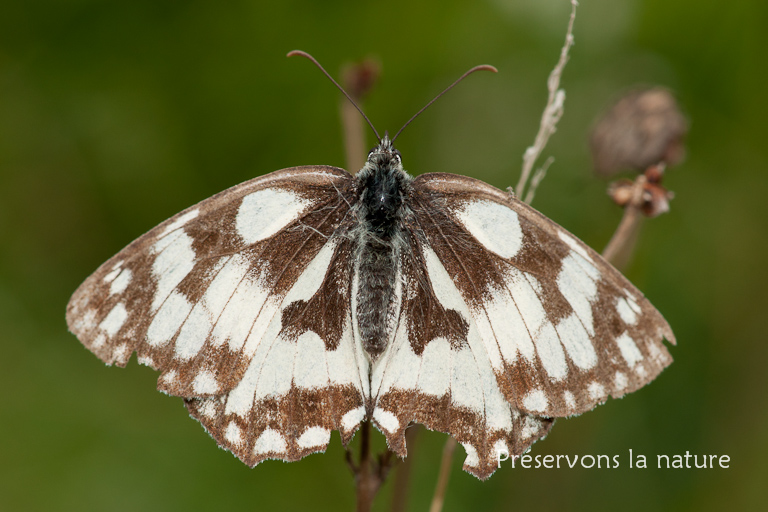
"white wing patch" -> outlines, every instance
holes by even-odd
[[[352,325],[350,316],[345,322],[341,340],[335,351],[325,351],[328,375],[332,384],[341,385],[350,384],[361,387],[361,391],[367,396],[369,392],[368,385],[368,366],[367,359],[363,352],[362,347],[354,342]],[[362,417],[355,424],[362,421]],[[353,420],[351,415],[349,421]]]
[[[592,310],[592,303],[597,296],[597,282],[600,278],[599,270],[591,264],[574,253],[571,253],[562,260],[560,273],[557,278],[557,284],[560,291],[569,303],[589,334],[593,336],[595,331]]]
[[[588,389],[589,396],[594,400],[599,400],[605,398],[606,392],[604,386],[598,382],[594,381],[589,384]]]
[[[215,281],[222,280],[216,287],[219,293],[211,296],[209,306],[212,311],[216,311],[219,307],[223,307],[212,332],[212,337],[215,344],[222,344],[227,343],[229,350],[235,352],[242,348],[249,336],[258,337],[262,335],[276,308],[273,300],[269,299],[269,290],[261,284],[257,276],[246,275],[246,263],[233,258],[223,269]],[[234,293],[229,294],[228,287],[235,285]],[[221,304],[218,299],[224,299],[228,295],[225,304]],[[242,273],[242,278],[238,279]]]
[[[565,348],[570,358],[577,367],[583,370],[589,370],[597,365],[598,359],[590,337],[576,313],[573,313],[560,321],[556,327],[560,340]]]
[[[627,386],[628,382],[628,378],[623,372],[617,371],[614,376],[614,385],[617,391],[622,392]]]
[[[302,448],[323,447],[327,445],[330,441],[330,431],[322,427],[315,426],[307,428],[297,440],[297,444]]]
[[[361,406],[357,408],[349,411],[342,416],[341,423],[342,428],[346,431],[350,431],[354,429],[365,417],[365,408]]]
[[[272,429],[265,429],[256,441],[253,449],[254,454],[273,453],[282,453],[286,451],[287,445],[285,438],[279,431]]]
[[[177,219],[171,223],[159,234],[158,238],[162,238],[171,232],[176,230],[184,226],[185,224],[194,219],[199,215],[199,209],[195,208],[182,215]]]
[[[158,254],[152,265],[152,272],[158,282],[152,302],[152,311],[157,311],[178,284],[184,279],[194,266],[196,256],[192,247],[193,241],[191,237],[182,230],[172,232],[158,240],[151,249]]]
[[[539,389],[534,389],[527,394],[523,399],[523,404],[526,409],[535,412],[543,412],[548,406],[548,400],[543,390]]]
[[[102,321],[99,325],[99,328],[108,336],[114,336],[120,330],[128,316],[127,311],[123,303],[118,303]]]
[[[478,466],[479,462],[480,462],[477,451],[474,446],[468,443],[461,443],[466,453],[466,457],[464,463],[467,466],[474,467]]]
[[[110,288],[109,294],[113,295],[122,293],[127,288],[131,281],[133,276],[131,269],[121,269],[117,268],[114,272],[118,272],[115,278],[112,273],[107,275],[113,279],[111,283]],[[105,280],[107,279],[105,276]]]
[[[225,439],[230,443],[236,446],[242,445],[243,441],[242,432],[239,426],[233,421],[228,424],[228,425],[225,431]]]
[[[422,361],[421,368],[416,385],[424,393],[438,397],[445,395],[450,390],[451,376],[450,377],[451,369],[445,362],[451,360],[451,348],[449,342],[443,338],[438,338],[431,341],[426,347],[422,355]]]
[[[563,395],[563,399],[565,403],[567,408],[570,410],[574,410],[576,406],[576,402],[575,395],[570,391],[566,390]]]
[[[503,366],[500,359],[499,354],[506,364],[513,364],[517,359],[519,353],[528,361],[533,361],[535,357],[535,348],[525,322],[511,294],[509,284],[507,288],[492,290],[491,298],[480,307],[472,310],[481,338],[485,342],[489,357],[494,369],[502,370]]]
[[[373,418],[384,430],[391,433],[396,432],[399,428],[400,424],[397,418],[393,413],[377,407],[378,408],[374,409]]]
[[[637,320],[639,306],[634,302],[630,296],[625,297],[620,297],[617,299],[616,308],[622,320],[628,325],[633,325]]]
[[[237,232],[246,243],[251,244],[264,240],[272,236],[289,224],[293,222],[310,206],[311,202],[287,190],[268,188],[264,188],[245,197],[238,211],[236,222]]]
[[[284,304],[289,304],[295,301],[302,300],[308,300],[314,296],[322,284],[325,278],[337,245],[335,241],[332,240],[325,244],[315,257],[303,271],[298,279],[291,288],[284,299]]]
[[[115,279],[120,272],[122,266],[124,262],[123,260],[118,260],[113,266],[110,272],[105,275],[103,279],[104,282],[109,283]]]
[[[503,258],[513,258],[522,247],[523,235],[517,213],[513,210],[503,205],[494,202],[482,200],[465,203],[462,209],[456,213],[457,218],[466,229],[487,249]]]
[[[633,339],[628,334],[624,333],[615,339],[622,356],[630,367],[632,367],[638,362],[643,359],[643,356]]]
[[[193,384],[193,390],[201,395],[214,394],[219,391],[219,385],[214,374],[207,370],[201,370],[194,379]]]
[[[159,347],[167,344],[181,327],[188,315],[192,309],[192,304],[179,291],[173,291],[162,304],[162,306],[153,319],[146,333],[146,339],[150,346]]]
[[[315,389],[328,386],[329,381],[328,368],[325,359],[326,348],[324,343],[320,336],[313,332],[307,331],[298,337],[296,343],[296,351],[299,357],[295,357],[293,369],[293,377],[294,383],[297,387],[305,389]]]

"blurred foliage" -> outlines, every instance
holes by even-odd
[[[545,81],[561,47],[570,8],[568,0],[403,1],[167,2],[136,0],[132,2],[9,0],[0,10],[0,383],[6,391],[0,409],[0,507],[4,510],[159,510],[225,508],[233,510],[350,510],[355,490],[336,434],[328,452],[296,463],[267,462],[252,470],[221,450],[187,414],[180,400],[154,392],[155,373],[132,362],[126,370],[105,367],[66,331],[64,309],[71,292],[97,266],[143,232],[187,206],[253,176],[301,164],[344,165],[337,92],[307,61],[283,57],[296,47],[311,52],[334,74],[347,62],[373,56],[382,63],[382,78],[364,106],[378,129],[392,132],[445,85],[474,64],[491,63],[501,72],[474,75],[415,121],[397,141],[410,172],[444,171],[470,175],[503,188],[516,182],[524,149],[532,142],[546,96]],[[661,85],[674,90],[691,122],[687,161],[670,171],[664,184],[677,193],[669,213],[646,223],[628,275],[667,317],[677,334],[676,362],[648,387],[578,418],[558,421],[548,439],[535,445],[532,454],[620,455],[619,469],[502,469],[484,484],[459,470],[464,454],[456,456],[445,510],[563,509],[568,510],[758,510],[768,502],[768,417],[765,364],[768,352],[765,324],[768,238],[767,68],[764,63],[768,5],[764,0],[734,2],[582,0],[575,26],[576,45],[561,82],[567,92],[565,115],[545,154],[556,157],[533,205],[595,247],[602,249],[622,214],[605,195],[606,184],[593,176],[585,141],[594,118],[619,92],[638,84]],[[413,455],[410,508],[423,511],[431,498],[444,435],[422,431]],[[728,454],[730,469],[628,469],[629,448],[654,460],[656,454]],[[391,480],[378,498],[376,510],[388,510]]]

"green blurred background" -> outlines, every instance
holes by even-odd
[[[339,116],[340,94],[305,60],[284,58],[296,47],[311,52],[336,76],[342,64],[372,55],[382,63],[382,78],[364,106],[379,130],[395,130],[438,91],[474,64],[493,63],[500,72],[474,75],[425,113],[397,140],[407,169],[413,173],[444,171],[470,175],[502,188],[516,183],[524,149],[532,142],[546,97],[545,82],[561,48],[570,9],[568,0],[392,1],[181,2],[11,1],[0,6],[0,383],[5,392],[0,403],[0,510],[39,510],[351,510],[354,505],[354,486],[336,433],[328,453],[289,464],[271,461],[251,470],[219,448],[187,414],[180,400],[155,392],[155,372],[132,362],[126,370],[106,367],[67,332],[63,315],[69,295],[98,265],[142,233],[182,209],[225,188],[272,170],[303,164],[345,165]],[[674,364],[648,387],[577,418],[558,421],[548,439],[533,446],[533,454],[620,455],[619,469],[501,469],[485,483],[460,471],[464,453],[456,454],[445,510],[763,510],[768,502],[768,413],[766,409],[768,201],[768,145],[766,141],[768,3],[763,0],[720,2],[693,0],[582,0],[575,26],[576,43],[562,83],[567,92],[565,116],[544,154],[556,157],[533,205],[599,250],[606,244],[621,215],[605,196],[606,183],[593,177],[586,141],[593,119],[619,91],[642,83],[673,88],[691,122],[687,161],[669,172],[665,184],[676,193],[671,212],[645,224],[638,250],[626,273],[666,316],[679,339]],[[426,510],[433,490],[444,435],[422,431],[413,451],[409,509]],[[628,449],[654,460],[657,454],[730,455],[730,469],[628,469]],[[376,501],[376,510],[389,510],[392,478]]]

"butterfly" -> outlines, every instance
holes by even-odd
[[[471,177],[432,172],[413,178],[404,169],[401,156],[385,134],[356,175],[331,165],[286,168],[237,185],[185,210],[146,233],[99,267],[75,292],[67,307],[68,328],[103,362],[125,366],[135,351],[139,362],[160,371],[158,390],[184,399],[186,407],[218,443],[251,467],[267,459],[295,460],[326,449],[334,429],[346,445],[363,421],[371,421],[385,436],[390,450],[405,458],[405,429],[414,422],[453,436],[467,451],[463,469],[483,480],[496,471],[500,454],[519,455],[550,431],[555,418],[581,414],[607,399],[634,391],[655,378],[672,360],[663,340],[676,343],[670,326],[639,290],[601,256],[557,224],[510,194]]]

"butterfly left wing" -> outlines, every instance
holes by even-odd
[[[151,230],[105,263],[77,289],[68,306],[67,319],[70,329],[86,347],[107,363],[125,366],[134,351],[141,362],[161,371],[157,389],[186,399],[188,408],[221,445],[252,466],[268,457],[293,460],[326,447],[332,430],[338,429],[348,441],[364,414],[363,404],[368,382],[367,369],[352,337],[349,297],[352,252],[349,239],[338,235],[350,221],[350,201],[354,198],[355,180],[342,169],[318,166],[283,170],[243,183],[191,207]]]
[[[410,231],[415,234],[409,245],[415,268],[426,269],[424,275],[403,274],[402,309],[414,325],[397,337],[372,374],[372,392],[379,395],[374,418],[397,448],[399,437],[392,428],[415,420],[455,436],[467,449],[465,469],[482,478],[491,476],[501,452],[517,455],[551,428],[551,418],[583,413],[610,396],[618,397],[635,390],[653,379],[672,360],[662,341],[675,339],[666,321],[632,284],[595,252],[553,222],[510,195],[472,178],[436,173],[415,178],[407,201],[412,211]],[[429,405],[438,396],[440,406]]]

